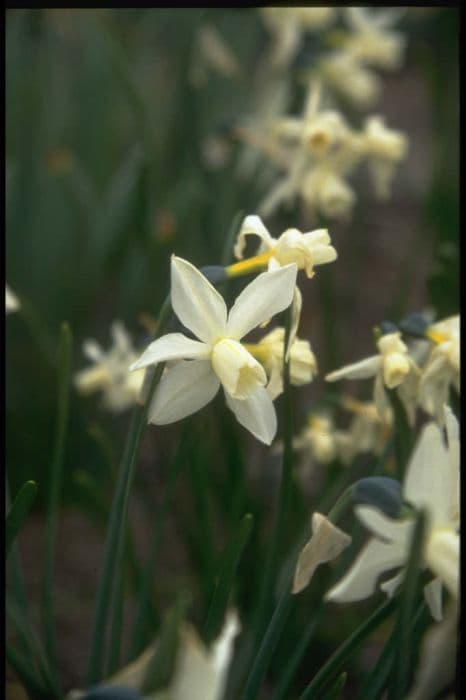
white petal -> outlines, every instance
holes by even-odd
[[[432,518],[437,522],[443,522],[448,521],[451,503],[451,490],[445,488],[446,484],[445,480],[448,475],[448,456],[446,448],[443,443],[441,432],[437,425],[431,422],[424,427],[408,466],[404,481],[403,493],[405,500],[416,506],[427,508]]]
[[[176,256],[172,256],[171,263],[171,302],[173,310],[184,326],[190,330],[201,340],[207,343],[211,343],[224,334],[226,323],[227,311],[225,303],[222,297],[201,272],[189,262]]]
[[[297,269],[296,264],[291,264],[270,272],[265,272],[259,275],[240,293],[230,311],[227,324],[229,337],[238,340],[255,328],[289,306],[292,301],[296,281]]]
[[[364,548],[345,577],[326,594],[325,599],[340,602],[349,602],[361,600],[373,594],[375,590],[378,577],[384,572],[402,564],[405,557],[404,549],[398,543],[384,544],[373,538]]]
[[[425,585],[423,590],[425,599],[434,620],[439,621],[443,619],[442,602],[442,582],[440,578],[435,578],[429,583]]]
[[[427,542],[426,555],[426,561],[429,567],[443,582],[453,597],[457,598],[459,593],[459,535],[452,531],[444,530],[445,531],[434,532]]]
[[[380,511],[370,506],[357,506],[354,510],[360,521],[377,537],[388,542],[398,542],[404,546],[408,547],[409,539],[413,525],[414,520],[396,520],[388,517]]]
[[[272,248],[276,241],[270,234],[264,225],[260,217],[256,215],[249,215],[244,220],[240,230],[235,244],[234,251],[235,257],[239,259],[243,257],[243,252],[246,245],[246,236],[252,234],[258,236],[262,242],[261,248],[268,249]]]
[[[91,339],[86,339],[83,343],[82,347],[83,353],[88,359],[96,363],[102,361],[105,356],[105,353],[99,344],[95,340]]]
[[[241,400],[235,399],[226,394],[225,395],[227,405],[234,413],[239,423],[253,434],[257,439],[266,444],[270,445],[275,436],[277,428],[277,419],[274,405],[265,388],[260,387],[249,399]]]
[[[158,425],[165,425],[179,420],[198,411],[213,399],[219,388],[220,384],[212,369],[209,361],[196,361],[180,361],[164,373],[154,395],[149,411],[148,422]]]
[[[170,333],[154,341],[148,346],[139,359],[130,365],[130,371],[143,368],[157,363],[171,360],[192,359],[203,359],[207,357],[210,351],[209,347],[203,343],[188,338],[180,333]]]
[[[375,375],[381,366],[382,360],[381,355],[375,355],[364,359],[356,363],[348,365],[325,376],[325,381],[337,381],[341,379],[362,379],[369,378]]]

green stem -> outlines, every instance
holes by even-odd
[[[382,624],[395,609],[398,602],[396,598],[392,598],[384,603],[361,625],[355,631],[337,650],[314,677],[298,700],[311,700],[321,697],[321,692],[322,688],[340,669],[345,662],[357,649],[364,640],[378,627]]]
[[[25,519],[31,508],[37,493],[37,484],[33,481],[27,481],[21,488],[15,499],[7,516],[5,524],[5,556],[7,560],[10,553],[15,539]]]
[[[72,335],[68,324],[64,322],[61,327],[59,357],[58,397],[57,406],[57,425],[54,452],[50,468],[49,493],[45,534],[42,595],[42,617],[45,645],[52,669],[56,669],[56,646],[55,627],[54,590],[53,586],[59,503],[62,489],[65,441],[69,417],[70,382],[72,354]]]

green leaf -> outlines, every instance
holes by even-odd
[[[221,627],[226,611],[231,590],[233,586],[235,577],[241,556],[250,536],[252,529],[254,520],[252,515],[248,513],[242,519],[238,527],[238,531],[226,550],[224,554],[224,560],[221,573],[217,581],[208,613],[204,633],[204,639],[208,645],[217,635]]]
[[[72,351],[72,336],[69,324],[63,321],[60,333],[58,375],[57,421],[54,450],[50,467],[49,488],[45,534],[43,569],[42,602],[42,617],[45,645],[52,670],[56,668],[55,618],[53,588],[54,568],[59,504],[62,490],[65,442],[68,425]]]
[[[5,549],[7,559],[11,551],[12,545],[24,521],[31,508],[37,493],[37,484],[33,481],[27,481],[21,488],[16,497],[6,518],[5,529]]]
[[[347,677],[347,673],[343,671],[328,691],[321,696],[321,700],[335,700],[338,698],[346,683]]]

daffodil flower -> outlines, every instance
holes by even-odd
[[[136,403],[143,383],[144,372],[130,373],[129,366],[137,357],[130,336],[121,322],[116,321],[111,325],[112,345],[108,351],[104,351],[96,341],[90,339],[84,342],[83,347],[84,354],[92,362],[91,366],[82,370],[75,375],[74,380],[75,387],[81,394],[86,395],[98,391],[103,392],[103,405],[111,411],[118,412],[123,411]]]
[[[379,353],[330,373],[325,377],[326,381],[338,381],[342,379],[362,379],[375,377],[374,390],[374,401],[381,418],[389,420],[390,404],[384,388],[397,389],[399,397],[403,404],[410,422],[414,421],[418,382],[419,370],[410,356],[406,345],[401,339],[400,331],[383,335],[377,342]]]
[[[330,243],[330,237],[327,229],[318,229],[305,234],[294,228],[288,229],[276,239],[271,236],[259,216],[251,215],[245,218],[238,235],[234,249],[235,257],[239,259],[243,258],[247,235],[256,235],[261,241],[255,257],[247,259],[243,262],[237,263],[228,268],[228,276],[235,276],[247,269],[253,271],[267,266],[269,267],[286,265],[290,263],[295,263],[299,269],[304,269],[308,279],[315,274],[314,270],[315,266],[332,262],[338,257],[335,249]]]
[[[351,412],[353,417],[347,430],[339,430],[335,432],[335,440],[338,454],[343,464],[349,465],[358,454],[371,452],[377,455],[381,453],[390,432],[393,420],[393,413],[390,409],[382,419],[373,402],[362,402],[350,397],[344,397],[341,402],[343,408]]]
[[[424,594],[434,619],[442,619],[441,588],[445,586],[453,598],[458,598],[459,565],[459,445],[458,422],[450,409],[445,405],[445,419],[447,435],[446,446],[440,429],[433,421],[425,426],[409,463],[403,485],[403,499],[415,508],[424,509],[427,515],[427,523],[422,555],[423,563],[434,575],[434,579],[424,587]],[[378,578],[383,572],[402,567],[401,571],[394,577],[383,582],[379,587],[390,597],[402,581],[408,556],[414,520],[409,517],[396,520],[369,506],[360,506],[355,509],[357,517],[374,535],[366,545],[345,577],[327,593],[326,599],[339,602],[348,602],[360,600],[372,595],[376,588]]]
[[[171,266],[171,303],[174,312],[183,325],[193,333],[198,340],[191,339],[180,333],[170,333],[152,342],[138,360],[132,364],[131,370],[140,369],[166,361],[176,361],[164,373],[154,395],[149,411],[148,421],[157,425],[164,425],[181,419],[199,410],[212,400],[222,385],[228,407],[233,411],[239,423],[265,444],[270,444],[276,432],[277,424],[275,409],[265,387],[267,380],[265,369],[239,341],[249,332],[289,306],[292,300],[297,271],[296,265],[289,265],[271,272],[262,273],[240,293],[229,313],[222,297],[196,267],[182,259],[172,255]]]
[[[283,373],[285,328],[277,327],[261,339],[257,344],[245,344],[246,349],[265,367],[269,380],[267,386],[267,390],[271,398],[274,399],[283,392]],[[294,337],[290,345],[289,354],[290,379],[291,385],[298,386],[310,383],[317,372],[317,361],[308,341]]]
[[[434,344],[422,369],[419,391],[419,400],[424,410],[441,422],[443,415],[442,407],[448,400],[449,390],[451,385],[460,393],[460,321],[459,316],[454,316],[431,325],[426,332],[427,337]]]
[[[330,415],[323,413],[313,413],[308,417],[306,425],[297,437],[293,441],[293,447],[297,450],[301,450],[308,449],[319,463],[326,464],[337,458],[337,448],[335,427]]]
[[[6,314],[19,310],[20,306],[20,303],[17,297],[7,285],[5,285],[5,308]]]
[[[385,69],[398,69],[401,64],[406,43],[405,37],[400,33],[392,30],[391,26],[398,20],[403,13],[399,8],[395,10],[391,9],[375,12],[362,7],[352,7],[345,10],[347,20],[351,31],[344,44],[343,50],[359,62],[363,64]]]

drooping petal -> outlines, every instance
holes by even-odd
[[[255,328],[289,306],[292,301],[296,281],[297,269],[296,265],[291,264],[273,271],[268,271],[259,275],[240,293],[230,311],[227,324],[228,336],[238,340]]]
[[[345,577],[339,582],[326,594],[325,599],[338,602],[349,602],[361,600],[372,595],[375,590],[378,578],[382,573],[402,564],[405,557],[404,548],[398,543],[384,544],[373,538],[364,548]]]
[[[428,606],[434,620],[439,621],[443,619],[442,600],[442,583],[441,579],[437,577],[429,583],[425,585],[423,591],[425,600]]]
[[[219,389],[220,383],[212,369],[209,361],[197,360],[178,362],[163,375],[153,397],[148,416],[148,422],[157,425],[165,425],[179,420],[198,411],[213,399]]]
[[[379,510],[370,506],[362,506],[355,506],[355,513],[359,520],[370,530],[373,535],[386,542],[397,542],[404,546],[408,546],[410,536],[414,522],[412,519],[408,520],[398,520],[390,518]]]
[[[382,363],[382,359],[380,355],[374,355],[352,364],[346,366],[340,369],[326,375],[325,380],[330,382],[345,379],[363,379],[372,377],[377,373]]]
[[[243,257],[243,252],[246,245],[246,236],[251,235],[256,235],[261,239],[262,243],[260,248],[267,250],[273,248],[276,241],[270,234],[263,223],[260,217],[256,215],[248,215],[244,220],[238,235],[234,248],[234,253],[236,258],[239,259]]]
[[[270,445],[276,433],[277,427],[277,419],[274,405],[265,388],[261,387],[248,399],[242,400],[235,399],[225,393],[226,402],[228,406],[233,412],[239,423],[253,434],[257,439],[266,444]]]
[[[205,344],[188,338],[180,333],[170,333],[154,341],[148,346],[139,359],[130,365],[130,371],[143,368],[157,363],[171,360],[192,359],[205,359],[208,355],[210,351],[209,347]]]
[[[224,334],[226,325],[227,311],[225,303],[222,297],[201,272],[189,262],[176,256],[172,256],[171,263],[171,301],[174,312],[185,327],[192,331],[199,339],[209,344]]]

